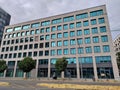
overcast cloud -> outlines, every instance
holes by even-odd
[[[60,14],[77,10],[80,10],[92,7],[101,5],[106,4],[107,9],[110,23],[110,26],[111,30],[120,30],[120,0],[0,0],[0,6],[12,16],[10,25],[11,24],[15,24],[18,23],[32,20],[50,16]],[[114,39],[119,33],[119,31],[112,31],[112,35]]]

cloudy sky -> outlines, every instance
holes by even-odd
[[[109,20],[110,22],[110,26],[111,30],[120,30],[120,0],[0,0],[0,7],[1,7],[6,11],[12,16],[10,25],[11,24],[15,24],[18,23],[32,20],[50,16],[60,14],[77,10],[80,10],[92,7],[101,5],[106,4],[107,9],[108,13]],[[120,31],[112,31],[113,40],[117,35],[118,35]]]

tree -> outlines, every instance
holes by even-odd
[[[0,73],[5,72],[3,71],[7,69],[6,61],[4,60],[0,60]]]
[[[27,78],[26,74],[32,70],[33,68],[34,70],[36,63],[35,65],[35,60],[33,60],[33,59],[29,57],[25,57],[23,60],[18,63],[19,70],[20,68],[25,74],[25,78]]]
[[[117,58],[117,63],[119,70],[120,68],[120,52],[119,52],[116,54]]]
[[[56,62],[55,67],[57,70],[57,71],[61,73],[61,72],[64,72],[67,67],[68,62],[65,57],[61,57],[63,58],[58,58]],[[64,77],[63,75],[62,79]],[[63,74],[64,74],[65,73],[63,73]]]

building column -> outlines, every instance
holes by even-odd
[[[95,81],[98,80],[97,69],[95,58],[93,55],[93,64],[94,76]]]
[[[50,58],[48,61],[48,79],[50,79],[50,71],[51,67]]]
[[[17,61],[15,61],[14,71],[13,76],[14,77],[15,77],[17,65]]]
[[[35,77],[37,78],[38,74],[38,70],[39,60],[36,60],[36,73]]]
[[[6,72],[7,70],[4,71],[4,76],[2,77],[6,77]],[[8,61],[6,61],[6,65],[8,65]]]
[[[77,75],[77,79],[80,79],[80,75],[79,64],[78,58],[76,58],[76,63]]]

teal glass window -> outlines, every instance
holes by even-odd
[[[57,41],[57,45],[58,47],[62,46],[62,41]]]
[[[49,40],[50,39],[50,35],[46,35],[45,38],[45,40]]]
[[[57,36],[57,38],[62,38],[62,33],[58,33]]]
[[[39,51],[39,56],[43,56],[43,51]]]
[[[40,23],[33,23],[32,25],[31,23],[31,28],[38,28],[40,25]]]
[[[70,41],[70,45],[76,45],[76,43],[75,39],[71,39]]]
[[[30,32],[28,31],[26,31],[26,35],[30,35]]]
[[[26,30],[30,28],[30,25],[23,25],[22,28],[24,30]]]
[[[57,55],[62,55],[62,49],[57,49]]]
[[[89,57],[79,57],[78,60],[80,64],[83,63],[83,64],[86,63],[93,63],[93,60],[91,56]]]
[[[63,20],[65,22],[73,21],[74,20],[74,16],[67,16],[69,17],[64,17]]]
[[[74,23],[70,23],[69,28],[71,29],[75,28],[75,27]]]
[[[38,30],[37,28],[35,31],[35,34],[39,34],[40,32],[39,28]]]
[[[99,28],[96,27],[92,28],[92,34],[98,34],[98,29]]]
[[[51,56],[52,56],[56,55],[56,51],[55,50],[51,50]]]
[[[78,54],[83,54],[84,52],[84,48],[83,47],[79,47],[78,50]]]
[[[68,30],[68,24],[64,24],[63,27],[64,30]]]
[[[90,17],[98,16],[103,15],[103,10],[96,10],[98,11],[94,11],[90,12]]]
[[[56,27],[54,25],[51,29],[52,32],[56,31]]]
[[[62,26],[60,24],[58,27],[57,25],[57,30],[62,30]]]
[[[34,30],[31,30],[30,33],[32,35],[34,35]]]
[[[103,26],[101,27],[100,28],[100,32],[102,33],[106,32],[106,28],[107,27]]]
[[[68,48],[67,48],[63,50],[64,55],[68,55],[69,53],[69,52]]]
[[[76,48],[70,48],[70,54],[76,54]]]
[[[103,52],[110,52],[110,48],[109,45],[103,45]]]
[[[76,64],[76,58],[75,57],[71,57],[66,59],[68,62],[68,64]]]
[[[64,40],[63,42],[64,46],[68,46],[69,42],[68,44],[68,40]]]
[[[40,33],[44,33],[44,28],[41,28]]]
[[[101,51],[100,46],[94,46],[94,53],[100,53]]]
[[[20,37],[21,35],[19,31],[17,34],[17,37]]]
[[[89,21],[87,20],[88,21],[83,21],[83,26],[89,26]]]
[[[88,37],[83,40],[85,40],[85,44],[90,44],[91,42],[91,41],[90,37]]]
[[[77,30],[77,36],[81,36],[82,34],[82,30]]]
[[[21,30],[21,26],[18,26],[14,28],[14,32],[15,31]]]
[[[21,36],[25,36],[25,32],[21,32]]]
[[[7,30],[6,28],[6,32],[12,32],[14,30],[12,28],[8,28]]]
[[[82,26],[82,23],[80,22],[76,22],[76,28],[78,28]]]
[[[85,48],[86,52],[87,53],[92,53],[92,48],[91,47],[87,47]]]
[[[44,40],[44,35],[41,35],[40,38],[41,41]]]
[[[104,18],[99,18],[98,20],[99,24],[101,24],[105,23],[105,22]]]
[[[56,39],[56,34],[51,34],[51,39]]]
[[[84,13],[76,15],[76,19],[78,20],[81,19],[88,18],[88,13]]]
[[[96,25],[97,23],[96,19],[92,19],[91,21],[91,25]]]
[[[56,46],[56,42],[54,41],[51,42],[51,47],[55,47]]]
[[[51,64],[55,64],[57,59],[53,58],[52,58],[50,62]]]
[[[16,37],[16,35],[17,34],[13,33],[13,37]],[[9,38],[7,36],[4,38]]]
[[[70,31],[70,37],[74,37],[75,35],[75,31]]]
[[[95,56],[96,63],[106,63],[111,62],[111,56]]]
[[[78,38],[77,41],[77,43],[78,45],[83,44],[83,39],[82,38]]]
[[[41,26],[46,26],[50,25],[50,20],[46,21],[41,22]]]
[[[84,29],[84,35],[89,35],[90,34],[90,30],[88,29]]]
[[[50,28],[48,26],[46,29],[46,32],[50,32]]]
[[[93,39],[93,43],[99,43],[99,38],[100,37],[96,36],[91,39]]]
[[[58,24],[62,22],[62,20],[63,19],[60,18],[52,20],[52,24]]]
[[[64,38],[68,38],[68,32],[64,32],[63,35]]]
[[[108,36],[106,35],[105,35],[101,36],[102,43],[103,42],[108,42]]]

